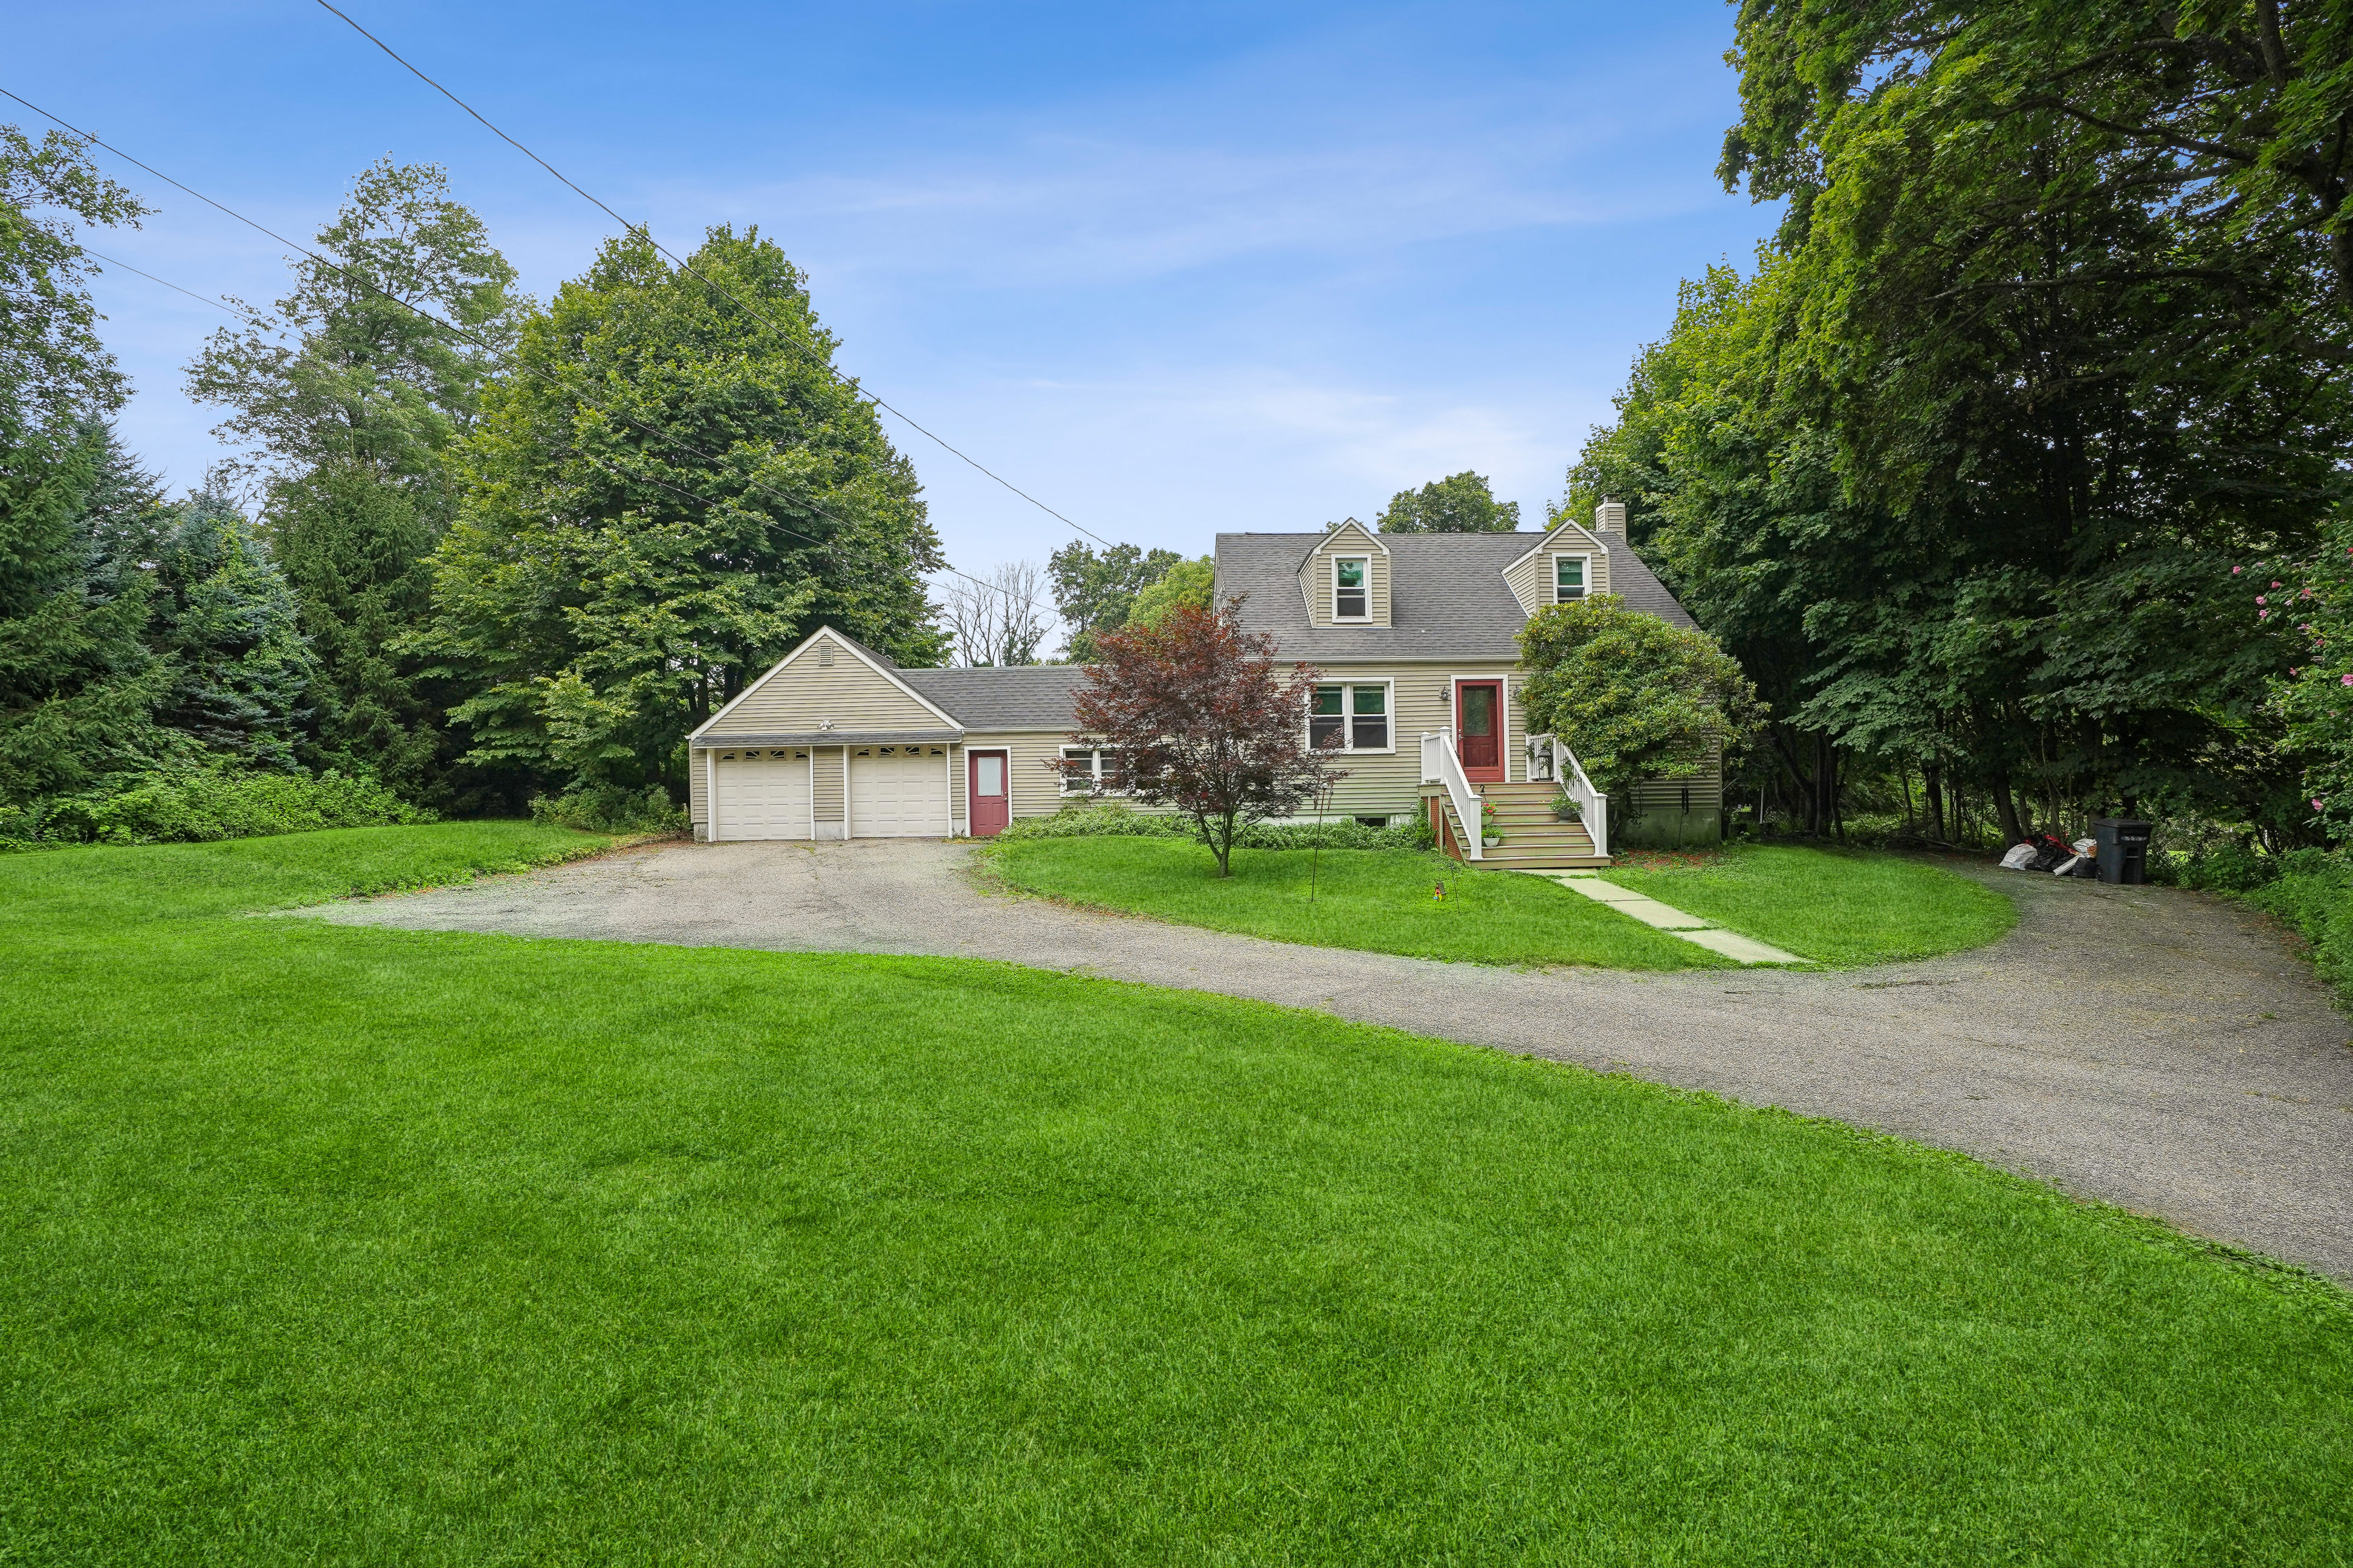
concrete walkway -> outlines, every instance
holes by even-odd
[[[1593,871],[1533,871],[1527,874],[1543,876],[1575,892],[1670,935],[1716,952],[1746,965],[1805,963],[1807,960],[1757,940],[1714,925],[1709,921],[1607,880]]]
[[[342,922],[612,940],[987,958],[1267,1000],[1828,1116],[1956,1150],[2353,1280],[2353,1059],[2346,1021],[2273,927],[2238,907],[2197,894],[1970,869],[2021,902],[2020,927],[1995,947],[1926,963],[1829,973],[1763,969],[1679,974],[1512,970],[1292,945],[1065,907],[996,889],[973,873],[968,848],[931,840],[659,847],[455,889],[355,901],[308,912]]]

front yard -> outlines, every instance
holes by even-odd
[[[1286,941],[1446,960],[1662,970],[1738,967],[1729,960],[1662,933],[1536,877],[1474,869],[1430,853],[1325,849],[1316,858],[1313,902],[1309,852],[1236,850],[1231,879],[1218,879],[1212,857],[1199,845],[1162,837],[1086,837],[1012,840],[987,851],[992,864],[1009,883],[1032,892],[1192,924]],[[1996,891],[1913,857],[1788,847],[1737,847],[1707,855],[1635,857],[1606,876],[1676,908],[1825,965],[1851,965],[1931,956],[1995,942],[2015,923],[2015,908]]]
[[[456,825],[0,858],[0,1559],[43,1563],[997,1563],[2336,1562],[2353,1530],[2353,1311],[2333,1286],[2234,1262],[2160,1228],[1955,1158],[1825,1123],[1269,1006],[988,963],[556,941],[342,927],[248,912],[596,847],[586,837],[512,825]]]

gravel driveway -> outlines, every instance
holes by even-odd
[[[992,889],[974,873],[969,847],[934,841],[663,846],[447,890],[360,900],[306,912],[337,922],[653,942],[976,957],[1256,998],[1840,1119],[1954,1150],[2353,1281],[2353,1047],[2326,993],[2268,923],[2221,900],[2166,889],[2122,889],[1989,870],[1977,873],[2021,903],[2019,928],[1995,947],[1941,960],[1838,973],[1521,971],[1306,947],[1083,910]]]

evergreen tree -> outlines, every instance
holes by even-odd
[[[84,258],[70,221],[134,226],[145,210],[129,192],[99,174],[78,142],[52,133],[35,144],[14,127],[0,127],[0,804],[16,805],[135,766],[171,744],[153,720],[171,674],[145,646],[149,584],[135,569],[126,571],[101,537],[109,510],[137,480],[100,422],[123,401],[122,380],[96,335]]]
[[[216,757],[281,771],[296,769],[296,726],[309,715],[304,701],[316,665],[300,631],[295,595],[248,521],[225,495],[209,487],[168,508],[159,521],[152,546],[156,592],[152,634],[174,677],[159,718]]]
[[[911,465],[891,445],[871,405],[829,370],[836,340],[818,324],[801,275],[774,244],[720,226],[688,261],[693,275],[670,267],[640,233],[608,241],[593,268],[524,327],[518,370],[488,390],[480,426],[454,448],[465,486],[459,519],[436,553],[433,622],[413,645],[477,692],[451,711],[471,731],[476,763],[520,766],[565,784],[685,787],[683,736],[818,624],[834,624],[906,665],[936,664],[945,651],[920,575],[944,564]]]
[[[454,514],[454,491],[441,454],[474,425],[483,380],[512,345],[528,301],[513,291],[514,274],[475,214],[450,197],[440,168],[384,161],[361,174],[335,220],[318,234],[319,258],[296,261],[292,290],[245,330],[218,331],[189,369],[190,395],[234,410],[216,432],[247,448],[233,469],[269,478],[264,520],[273,552],[298,592],[301,625],[320,668],[302,752],[313,763],[376,777],[408,799],[453,805],[484,781],[449,776],[457,748],[447,731],[443,710],[465,694],[422,678],[416,659],[393,651],[394,637],[421,623],[429,608],[430,570],[424,563]],[[454,322],[467,336],[438,328],[420,311]]]

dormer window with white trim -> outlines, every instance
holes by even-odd
[[[1369,560],[1365,557],[1340,557],[1335,559],[1334,617],[1340,620],[1362,620],[1369,618]]]
[[[1559,554],[1554,557],[1554,604],[1564,604],[1581,600],[1588,593],[1588,558],[1582,555]]]

